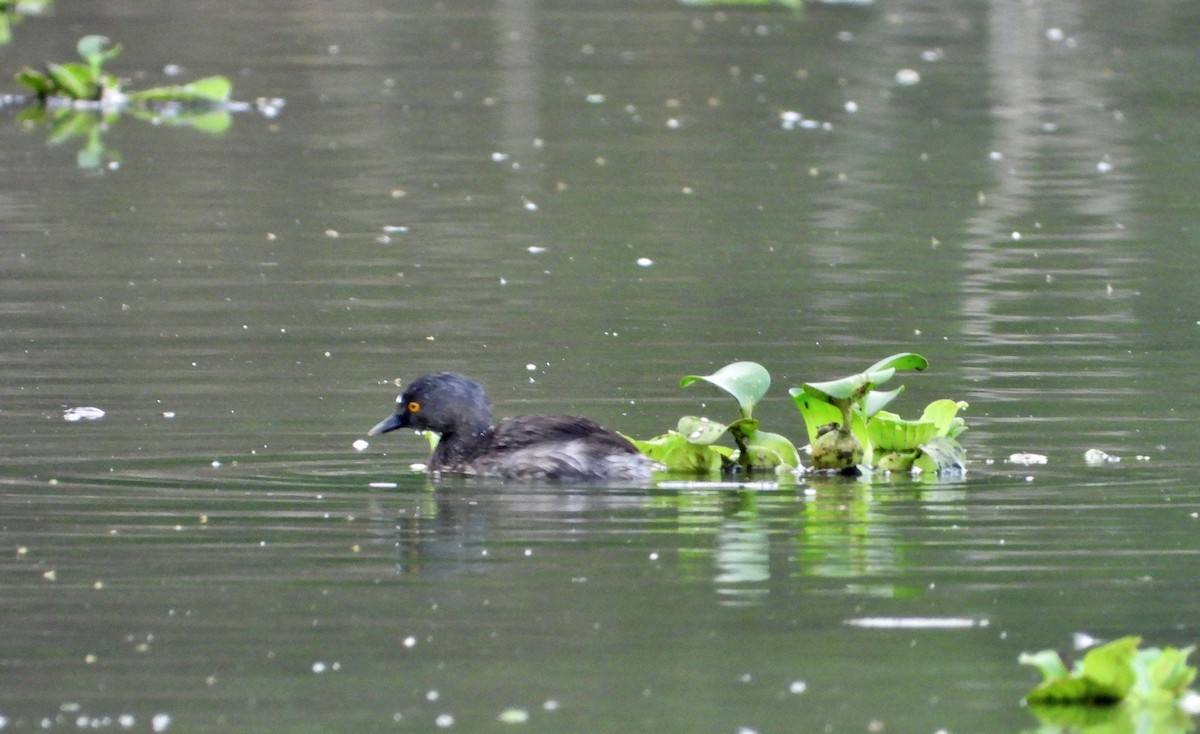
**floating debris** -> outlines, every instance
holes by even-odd
[[[509,724],[520,724],[528,722],[530,717],[527,710],[514,707],[507,709],[500,713],[497,719],[499,722]]]
[[[1008,463],[1023,465],[1043,465],[1048,463],[1048,456],[1032,453],[1014,453],[1007,458]]]
[[[63,418],[69,422],[77,422],[85,420],[91,421],[95,420],[99,420],[105,417],[106,413],[103,409],[97,407],[86,406],[82,407],[75,407],[65,410]]]
[[[1089,465],[1101,465],[1109,463],[1117,463],[1121,461],[1120,456],[1110,455],[1102,450],[1093,448],[1088,450],[1084,454],[1084,461]]]
[[[867,617],[846,620],[845,624],[856,627],[876,629],[962,629],[988,626],[988,621],[962,617]]]

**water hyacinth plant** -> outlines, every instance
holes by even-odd
[[[230,81],[224,76],[209,77],[189,84],[164,86],[135,92],[122,91],[120,79],[104,70],[104,64],[120,55],[122,46],[101,35],[86,35],[78,41],[76,49],[82,61],[61,63],[47,62],[41,71],[26,66],[16,74],[16,79],[30,89],[41,103],[45,104],[53,100],[102,103],[117,106],[153,102],[172,102],[184,104],[223,104],[229,101],[232,88]]]
[[[900,353],[881,360],[860,373],[830,381],[809,383],[789,391],[806,424],[812,449],[812,464],[815,469],[839,472],[858,472],[860,467],[890,471],[910,471],[915,467],[925,471],[938,472],[965,467],[965,452],[956,439],[967,427],[957,413],[968,406],[963,401],[940,400],[930,404],[920,418],[909,422],[883,409],[904,391],[903,386],[889,391],[876,390],[878,386],[890,380],[900,370],[924,370],[929,364],[923,356],[912,353]]]
[[[1189,713],[1194,713],[1196,694],[1188,689],[1195,679],[1198,670],[1186,662],[1194,647],[1139,648],[1141,638],[1131,635],[1092,648],[1079,660],[1070,666],[1056,650],[1021,654],[1018,662],[1037,667],[1044,679],[1024,698],[1029,710],[1054,731],[1183,733],[1194,730]]]
[[[812,469],[840,473],[858,473],[863,470],[944,472],[965,467],[965,453],[956,438],[967,428],[957,413],[966,407],[965,401],[935,400],[916,421],[882,410],[903,391],[903,387],[884,392],[875,388],[893,377],[898,370],[924,370],[928,363],[922,355],[901,352],[876,363],[863,372],[833,381],[807,383],[789,391],[805,422],[812,451]],[[708,474],[724,471],[804,471],[795,444],[784,435],[762,430],[752,411],[770,389],[771,377],[763,365],[748,361],[734,362],[709,375],[687,375],[679,381],[682,388],[704,381],[736,398],[740,417],[726,424],[693,414],[680,418],[674,430],[646,440],[633,440],[638,449],[665,465],[669,471]],[[717,443],[725,436],[732,440],[733,447]]]
[[[704,381],[737,399],[740,417],[727,424],[696,416],[685,416],[680,419],[675,430],[645,441],[634,440],[635,445],[643,452],[667,466],[668,470],[705,474],[726,470],[740,469],[746,471],[786,469],[795,470],[801,465],[795,445],[784,436],[761,430],[753,414],[754,407],[765,395],[772,383],[768,371],[756,362],[743,361],[732,363],[709,375],[688,375],[681,379],[680,386],[684,387]],[[715,443],[727,434],[736,445],[735,449]]]

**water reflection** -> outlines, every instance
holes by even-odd
[[[846,478],[813,478],[802,485],[773,490],[755,489],[672,490],[654,489],[568,488],[558,485],[499,486],[476,480],[438,480],[394,511],[380,505],[377,525],[387,522],[388,513],[393,511],[398,573],[435,579],[489,573],[502,558],[511,560],[515,552],[531,555],[539,544],[579,541],[579,530],[607,522],[623,528],[654,561],[671,563],[679,580],[708,580],[720,605],[740,607],[762,605],[782,579],[808,577],[840,580],[845,594],[896,598],[916,595],[920,589],[894,583],[894,579],[906,576],[905,538],[894,516],[893,504],[906,512],[934,510],[939,521],[953,520],[955,504],[964,500],[962,479],[941,483],[915,482],[908,479],[877,485]],[[684,542],[675,556],[661,556],[653,545],[664,529]]]

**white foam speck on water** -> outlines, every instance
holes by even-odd
[[[807,685],[805,681],[799,680],[794,680],[789,687],[789,691],[794,694],[799,694],[804,693],[807,689]]]
[[[451,728],[454,724],[454,719],[453,715],[446,713],[440,715],[436,718],[435,723],[439,728]]]
[[[368,486],[375,489],[395,489],[398,485],[394,482],[380,481],[378,482],[371,482]]]
[[[547,247],[537,246],[530,246],[525,249],[531,254],[541,254],[547,251]]]
[[[87,406],[69,408],[64,411],[63,419],[69,422],[77,422],[87,420],[89,421],[103,419],[107,413],[102,409],[97,407]]]
[[[358,439],[353,442],[352,445],[353,448],[358,451],[363,451],[369,447],[369,442],[363,439]]]
[[[653,260],[647,257],[638,258],[636,262],[638,266],[643,267],[649,267],[654,264]]]
[[[595,104],[603,104],[606,100],[606,95],[597,93],[593,93],[587,95],[585,99],[588,103]]]
[[[905,68],[897,71],[895,75],[896,82],[903,86],[912,86],[918,84],[921,80],[920,74],[916,70],[909,68]]]
[[[491,160],[494,162],[503,162],[508,161],[510,157],[509,154],[501,152],[493,152],[491,155]]]
[[[154,732],[164,732],[171,726],[171,718],[169,714],[163,713],[154,714],[151,725]]]

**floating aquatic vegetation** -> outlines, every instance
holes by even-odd
[[[688,375],[681,379],[680,386],[685,387],[700,382],[706,382],[726,392],[738,402],[740,418],[727,424],[696,416],[685,416],[680,419],[675,430],[645,441],[634,441],[640,450],[665,465],[671,471],[707,474],[738,467],[745,471],[786,469],[797,470],[800,466],[800,459],[794,444],[784,436],[761,430],[753,414],[754,407],[765,395],[771,384],[770,375],[763,366],[755,362],[742,361],[732,363],[709,375]],[[715,443],[727,434],[737,446],[736,450]]]
[[[862,470],[946,472],[965,468],[965,451],[956,439],[967,427],[958,412],[968,407],[964,401],[940,400],[930,403],[920,417],[910,421],[883,409],[904,390],[881,391],[874,388],[890,379],[897,370],[923,370],[929,365],[923,356],[903,352],[879,361],[863,372],[833,381],[807,383],[789,391],[805,422],[812,451],[812,468],[834,472],[857,473]],[[683,416],[674,430],[644,441],[634,440],[639,449],[673,471],[706,474],[737,469],[744,471],[802,471],[801,462],[794,443],[784,435],[762,430],[752,411],[768,391],[772,380],[766,369],[756,362],[734,362],[709,375],[688,375],[680,381],[681,388],[704,381],[736,398],[741,417],[726,424],[705,417]],[[725,436],[731,437],[736,449],[717,443]]]
[[[106,71],[104,65],[121,54],[122,46],[101,35],[86,35],[78,41],[76,49],[83,62],[45,63],[41,71],[27,66],[18,71],[15,78],[31,90],[43,104],[55,98],[79,102],[100,102],[119,107],[135,103],[160,102],[173,102],[195,104],[221,104],[229,101],[232,88],[231,82],[227,78],[219,76],[205,78],[189,84],[163,86],[135,92],[124,92],[120,79]]]
[[[928,405],[920,418],[909,421],[883,409],[904,391],[902,387],[889,391],[876,390],[878,386],[888,381],[900,370],[925,370],[929,364],[923,356],[912,353],[900,353],[881,360],[860,373],[830,381],[809,383],[789,391],[806,424],[811,442],[813,467],[821,470],[855,473],[862,467],[887,471],[910,471],[916,468],[937,473],[965,468],[965,452],[956,439],[967,426],[957,413],[968,406],[963,401],[938,400]]]
[[[121,55],[122,47],[104,36],[87,34],[77,42],[80,62],[47,63],[39,70],[24,66],[14,78],[34,93],[34,102],[21,111],[17,119],[25,128],[48,127],[48,143],[55,145],[74,139],[84,139],[84,145],[78,154],[78,166],[83,169],[116,168],[120,163],[120,154],[107,149],[102,136],[123,114],[158,125],[185,127],[212,134],[224,133],[231,125],[233,113],[255,110],[265,117],[275,118],[284,104],[280,99],[260,99],[251,104],[232,100],[232,83],[225,76],[211,76],[185,84],[160,86],[134,91],[124,90],[121,79],[105,70],[105,64]]]
[[[1036,667],[1043,674],[1043,681],[1026,696],[1025,700],[1031,711],[1046,724],[1080,731],[1131,732],[1186,732],[1192,729],[1188,715],[1182,708],[1197,695],[1189,690],[1198,670],[1186,662],[1194,647],[1139,648],[1141,637],[1129,636],[1090,649],[1080,660],[1069,666],[1060,653],[1052,650],[1021,654],[1018,662]],[[1155,724],[1143,729],[1138,722]]]

